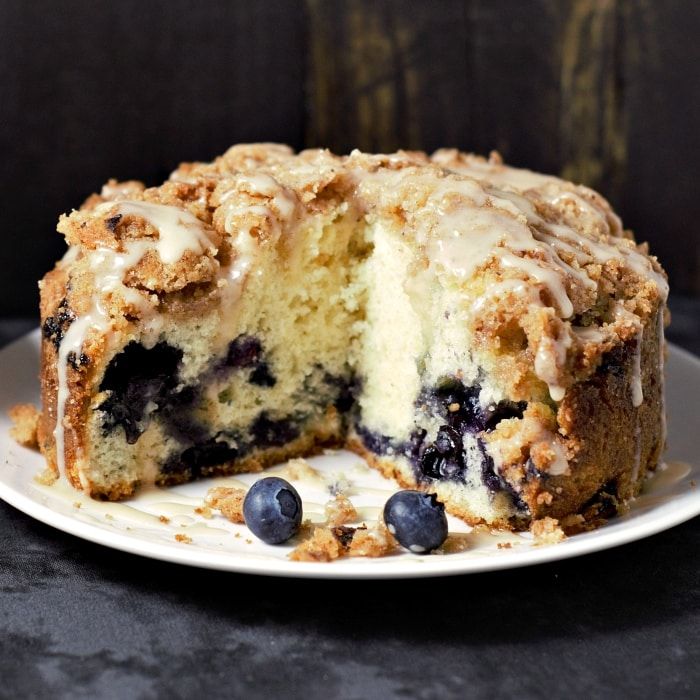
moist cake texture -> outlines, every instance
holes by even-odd
[[[160,187],[146,188],[139,182],[110,183],[58,223],[70,249],[41,283],[43,409],[38,440],[50,467],[95,498],[129,498],[142,483],[175,484],[202,476],[257,470],[286,458],[311,454],[327,446],[348,446],[401,485],[435,492],[449,511],[471,522],[518,529],[540,518],[611,513],[637,493],[647,472],[655,467],[664,444],[663,363],[667,281],[657,261],[623,227],[605,199],[592,190],[553,177],[505,166],[496,153],[487,159],[457,152],[335,155],[320,149],[295,154],[283,145],[237,145],[211,163],[182,164]]]

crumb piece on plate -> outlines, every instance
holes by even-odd
[[[358,517],[357,511],[349,499],[341,493],[337,493],[334,499],[329,500],[325,506],[325,514],[329,527],[334,527],[344,525],[351,522],[355,522]]]
[[[10,434],[11,438],[21,445],[28,448],[37,449],[38,445],[37,431],[40,414],[39,410],[32,404],[17,404],[9,409],[8,414],[13,424],[10,430]]]
[[[313,531],[310,537],[301,542],[290,554],[289,558],[294,561],[304,561],[327,562],[338,558],[343,555],[345,549],[339,539],[335,536],[331,530],[325,527],[316,527]]]
[[[58,473],[47,466],[45,469],[38,473],[34,477],[34,481],[40,485],[49,486],[53,485],[58,479]]]
[[[533,521],[530,530],[534,537],[536,546],[555,544],[567,538],[564,531],[560,526],[558,520],[550,517],[545,517]]]
[[[320,477],[320,473],[315,469],[303,458],[293,458],[288,461],[284,470],[289,479],[294,480],[317,479]]]
[[[244,489],[227,487],[216,487],[209,489],[205,498],[206,507],[218,510],[231,522],[241,524],[245,522],[243,514],[243,504],[246,493]]]
[[[510,542],[501,542],[497,543],[497,548],[500,549],[508,549],[512,548],[512,543]]]
[[[377,557],[386,556],[393,553],[397,548],[397,544],[394,538],[383,523],[379,523],[370,529],[358,528],[349,546],[348,556]]]
[[[450,554],[463,552],[469,550],[472,545],[471,539],[469,533],[450,533],[443,544],[434,552],[437,554]]]
[[[160,515],[159,517],[159,521],[166,524],[170,522],[170,518],[164,515]]]
[[[187,535],[183,533],[179,533],[175,534],[175,539],[179,542],[187,544],[191,544],[192,542],[192,538]]]
[[[208,506],[202,506],[200,507],[195,507],[194,512],[199,515],[206,519],[211,519],[213,516],[211,508]]]
[[[569,536],[594,529],[595,525],[587,522],[583,515],[579,514],[574,514],[563,517],[559,521],[559,525],[568,537]]]
[[[82,502],[78,501],[74,501],[73,503],[73,507],[77,509],[81,508],[82,506]]]
[[[364,525],[358,528],[341,525],[330,528],[333,534],[342,546],[344,550],[348,549],[357,531],[361,529],[367,529]]]

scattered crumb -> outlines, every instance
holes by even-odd
[[[458,402],[454,402],[448,405],[448,411],[452,412],[456,412],[460,409],[460,405]]]
[[[8,414],[13,424],[10,430],[10,437],[22,446],[34,449],[38,449],[38,444],[37,431],[40,414],[39,410],[32,404],[18,404],[9,409]]]
[[[566,535],[571,535],[592,529],[582,514],[571,514],[559,520],[559,525]]]
[[[200,507],[196,507],[194,510],[195,513],[198,514],[207,519],[211,519],[213,516],[211,508],[207,506]]]
[[[350,556],[379,557],[386,556],[392,553],[396,550],[397,546],[396,540],[389,532],[383,523],[379,523],[370,529],[365,529],[361,528],[357,530],[350,544],[348,553]]]
[[[555,544],[565,539],[566,535],[564,531],[559,525],[559,521],[550,517],[534,520],[531,525],[530,530],[534,537],[536,546]]]
[[[445,541],[438,549],[435,553],[440,554],[450,554],[463,552],[468,550],[472,547],[470,534],[460,533],[452,533],[447,536]]]
[[[244,523],[243,510],[243,503],[246,493],[244,489],[227,487],[215,487],[208,490],[205,500],[206,507],[218,510],[230,521],[234,523]]]
[[[327,562],[338,558],[343,554],[345,549],[339,540],[330,529],[323,527],[318,527],[314,529],[313,534],[302,542],[290,553],[289,558],[294,561],[304,561]]]
[[[304,540],[312,536],[316,527],[311,520],[307,518],[303,520],[296,535],[296,539],[300,540]]]
[[[164,515],[160,515],[159,517],[159,521],[165,523],[169,523],[171,519]]]
[[[485,535],[489,535],[493,534],[493,529],[489,526],[484,523],[478,523],[472,527],[470,534]]]
[[[114,520],[114,516],[109,513],[106,513],[105,515],[105,519],[110,520]]]
[[[239,532],[236,532],[234,535],[235,538],[240,538],[241,536]]]
[[[249,545],[253,543],[253,541],[252,540],[247,538],[245,541]]]
[[[73,507],[77,509],[81,508],[82,506],[82,502],[76,501],[74,502],[73,503]]]
[[[334,527],[356,521],[358,517],[357,511],[349,499],[341,493],[337,493],[334,499],[328,501],[325,506],[325,515],[329,526]]]
[[[320,473],[315,469],[303,458],[295,458],[288,460],[285,470],[287,476],[292,480],[317,479],[320,477]]]
[[[347,549],[350,545],[355,535],[358,530],[366,530],[366,526],[362,526],[358,528],[340,525],[331,528],[331,531],[344,549]]]
[[[547,492],[542,492],[537,495],[536,499],[537,505],[549,505],[553,502],[553,497],[551,493]]]
[[[508,542],[501,542],[497,543],[497,548],[500,549],[508,549],[512,548],[512,543]]]
[[[34,477],[34,481],[39,484],[47,486],[53,485],[58,479],[58,473],[54,471],[47,466],[45,469],[38,473]]]
[[[179,533],[175,534],[175,539],[179,542],[187,544],[191,544],[192,542],[192,538],[187,535],[183,533]]]

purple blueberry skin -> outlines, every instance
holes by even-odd
[[[243,505],[243,513],[246,524],[254,535],[268,544],[280,544],[285,542],[298,532],[302,518],[302,503],[298,493],[292,485],[285,480],[277,477],[266,477],[256,482],[247,493]]]
[[[393,494],[386,503],[384,510],[384,522],[389,530],[402,546],[414,553],[421,554],[428,553],[443,544],[448,534],[448,526],[443,504],[438,501],[435,495],[412,490],[405,490]]]

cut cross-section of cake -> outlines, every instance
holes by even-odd
[[[664,447],[663,335],[667,281],[658,263],[629,233],[599,193],[555,178],[505,166],[495,153],[488,160],[458,152],[334,155],[322,149],[295,154],[283,145],[237,145],[210,164],[183,164],[160,187],[111,182],[58,223],[70,250],[41,283],[43,411],[39,442],[50,466],[94,498],[129,498],[141,484],[172,485],[202,476],[256,470],[289,457],[312,454],[326,446],[348,446],[402,485],[434,492],[450,511],[469,522],[525,528],[534,519],[613,510],[634,496]]]

